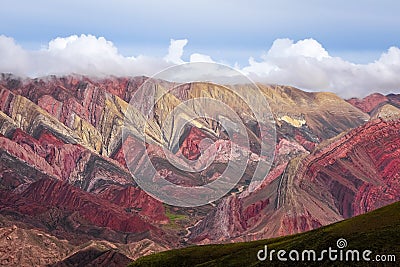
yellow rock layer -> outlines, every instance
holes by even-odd
[[[75,114],[73,114],[72,122],[69,128],[75,132],[81,139],[83,142],[92,148],[97,152],[99,153],[101,152],[102,144],[102,137],[98,130],[93,126],[92,125]]]
[[[372,116],[373,119],[377,118],[381,118],[385,120],[394,120],[399,118],[400,116],[400,109],[392,105],[388,104],[387,104],[383,106]]]
[[[7,135],[10,131],[11,133],[14,129],[18,128],[18,126],[11,118],[1,111],[0,112],[0,134],[5,135]]]
[[[32,135],[34,134],[35,130],[42,126],[48,129],[50,129],[60,137],[71,143],[77,143],[93,151],[94,151],[94,148],[84,141],[79,134],[61,123],[44,110],[26,98],[15,94],[12,104],[12,109],[9,116],[15,123],[17,127]]]
[[[283,116],[278,119],[286,122],[292,125],[293,126],[298,128],[301,127],[301,126],[306,124],[306,121],[302,119],[298,119],[292,118],[286,115]]]

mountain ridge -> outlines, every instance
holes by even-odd
[[[0,75],[0,215],[7,218],[9,227],[16,225],[29,229],[34,228],[70,242],[77,239],[80,246],[85,242],[109,242],[118,247],[141,246],[142,239],[154,243],[153,250],[135,250],[137,255],[196,244],[251,240],[306,231],[372,210],[398,200],[400,196],[398,180],[399,136],[400,122],[396,107],[399,95],[384,96],[384,102],[372,103],[367,111],[358,101],[347,101],[331,93],[311,93],[287,86],[258,85],[270,106],[272,122],[257,120],[249,107],[260,102],[246,103],[224,87],[202,83],[177,84],[159,80],[150,82],[145,85],[147,94],[135,96],[142,109],[149,109],[148,97],[163,95],[148,120],[150,126],[144,133],[149,142],[144,145],[139,132],[144,120],[139,118],[130,129],[133,134],[123,140],[122,131],[130,101],[139,88],[147,81],[148,77],[92,79],[84,76],[47,77],[32,79]],[[241,180],[225,197],[210,204],[195,208],[172,207],[162,203],[138,187],[128,168],[134,165],[134,171],[144,170],[143,159],[147,155],[155,166],[158,177],[186,186],[199,186],[214,180],[225,170],[230,159],[230,148],[234,144],[219,125],[211,120],[189,121],[188,103],[177,117],[187,124],[182,132],[178,132],[179,124],[171,124],[167,130],[162,127],[167,121],[167,113],[183,103],[200,96],[226,102],[239,114],[249,138],[250,148],[241,147],[240,157],[249,154],[248,165]],[[205,171],[190,173],[181,170],[169,162],[163,149],[167,148],[170,157],[177,159],[179,154],[189,160],[198,160],[202,165],[212,154],[204,139],[214,141],[218,149],[214,161]],[[250,180],[261,159],[272,166],[265,180],[255,182]],[[260,156],[261,132],[265,135],[273,152],[273,163]],[[135,254],[116,249],[129,258],[136,258]],[[236,85],[245,91],[248,85]]]
[[[368,213],[311,231],[299,234],[264,240],[227,244],[194,246],[177,250],[172,250],[143,257],[130,264],[129,266],[234,266],[264,266],[267,264],[270,266],[286,266],[289,264],[294,264],[302,266],[333,266],[357,266],[374,265],[380,263],[374,262],[363,262],[351,261],[347,262],[331,261],[326,257],[323,261],[310,261],[286,262],[280,261],[275,257],[273,261],[259,261],[257,257],[258,251],[263,250],[266,244],[270,252],[273,248],[276,251],[283,249],[288,252],[294,249],[299,251],[312,249],[318,253],[323,249],[330,247],[336,248],[336,242],[340,239],[345,239],[349,249],[356,249],[359,251],[367,250],[372,250],[373,254],[394,255],[396,261],[384,262],[385,266],[395,266],[400,256],[399,239],[400,217],[400,201]]]

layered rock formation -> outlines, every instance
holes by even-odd
[[[127,244],[115,244],[105,241],[91,241],[83,243],[78,246],[64,239],[60,239],[43,231],[36,229],[32,229],[18,222],[18,226],[14,224],[5,217],[0,216],[0,262],[1,266],[125,266],[134,259],[157,252],[165,250],[165,248],[156,244],[150,240],[144,239],[138,242]]]
[[[399,95],[394,94],[390,94],[386,96],[383,95],[378,93],[374,93],[362,99],[354,98],[349,99],[348,102],[354,106],[358,108],[364,112],[371,114],[372,113],[378,108],[386,104],[389,104],[399,108],[400,104],[400,99]]]
[[[309,230],[376,209],[383,206],[400,200],[400,166],[399,162],[400,148],[400,120],[385,121],[378,119],[370,122],[321,145],[311,155],[306,153],[293,159],[286,165],[279,165],[271,172],[263,184],[259,185],[253,193],[231,196],[223,200],[216,210],[197,225],[191,229],[191,238],[197,242],[218,242],[230,240],[251,240],[297,233]]]
[[[38,230],[48,241],[51,252],[42,252],[35,242],[30,245],[31,252],[23,255],[44,254],[33,265],[45,263],[67,266],[79,261],[95,264],[102,262],[119,265],[144,254],[189,244],[256,239],[305,231],[368,211],[399,199],[399,122],[398,109],[400,102],[399,95],[374,95],[366,99],[346,101],[331,93],[309,93],[291,87],[258,85],[270,106],[271,114],[258,121],[253,109],[264,110],[261,99],[253,99],[248,103],[233,93],[230,87],[198,82],[181,85],[163,81],[147,81],[147,77],[94,79],[79,76],[49,77],[38,79],[25,79],[3,74],[0,79],[0,215],[4,223],[1,230],[7,232],[15,225],[21,236],[35,237]],[[131,173],[143,173],[153,179],[165,179],[176,184],[187,186],[198,186],[214,181],[223,173],[231,159],[247,162],[247,167],[238,185],[219,201],[197,208],[170,208],[146,193],[136,185]],[[206,102],[203,106],[190,101],[200,97],[205,97],[225,103],[239,116],[235,117],[225,116]],[[265,179],[250,183],[258,164],[273,167]],[[240,119],[249,141],[249,148],[243,145],[244,136],[233,131],[234,140],[228,137],[229,127],[235,129]],[[5,265],[26,264],[23,259],[4,257],[0,255]],[[144,161],[147,156],[157,172],[147,172]],[[262,145],[268,146],[275,155],[265,155],[260,152]],[[170,162],[170,158],[194,172],[184,171]],[[234,85],[241,92],[252,91],[248,85]],[[11,251],[26,251],[30,249],[18,243]],[[129,135],[122,139],[123,126],[127,127]],[[135,94],[143,84],[146,89],[140,94]],[[136,113],[147,111],[147,118]],[[6,234],[0,246],[8,242]],[[207,112],[211,117],[204,119],[202,115]],[[175,109],[173,120],[169,113]],[[151,102],[152,97],[159,100],[155,103]],[[217,120],[225,122],[224,128]]]
[[[0,141],[1,176],[0,183],[0,212],[11,221],[29,228],[36,228],[77,245],[93,240],[107,240],[117,244],[133,245],[146,239],[161,245],[155,251],[177,245],[177,238],[168,236],[160,227],[169,222],[162,204],[135,186],[131,175],[122,161],[115,160],[110,155],[120,149],[122,110],[128,104],[117,96],[123,96],[131,88],[127,79],[117,80],[115,84],[99,83],[82,78],[71,77],[61,78],[50,77],[42,80],[27,81],[4,75],[0,83],[0,126],[1,130]],[[142,253],[140,248],[134,254],[125,253],[131,260]],[[137,78],[139,85],[143,78]],[[62,260],[55,255],[54,259]]]

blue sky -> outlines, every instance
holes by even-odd
[[[164,67],[201,58],[234,66],[261,81],[287,84],[311,90],[328,90],[347,96],[353,95],[349,90],[355,90],[355,95],[363,95],[375,91],[386,93],[399,91],[400,85],[399,71],[400,67],[400,28],[400,1],[341,1],[306,0],[302,1],[281,0],[277,1],[225,1],[183,1],[179,0],[165,1],[106,0],[68,1],[42,0],[31,1],[3,0],[0,12],[0,72],[11,72],[31,76],[72,72],[86,74],[101,74],[125,75],[129,73],[150,75]],[[81,59],[85,66],[75,63]]]
[[[4,0],[0,12],[0,33],[13,38],[24,47],[30,49],[38,48],[56,37],[65,37],[74,34],[92,34],[96,36],[103,36],[114,43],[123,55],[134,56],[141,54],[156,56],[162,56],[167,49],[170,38],[177,39],[187,38],[189,42],[185,50],[184,58],[193,52],[205,53],[218,60],[226,60],[232,63],[236,61],[242,64],[251,56],[256,57],[269,48],[276,38],[287,38],[295,40],[310,38],[316,39],[320,43],[332,54],[362,63],[379,57],[380,53],[392,46],[399,46],[400,26],[400,1],[290,1],[286,0],[276,1],[211,1],[207,0],[199,1],[133,1],[122,0],[110,1],[74,1],[56,1],[50,0],[28,1],[15,1]]]

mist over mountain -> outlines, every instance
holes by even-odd
[[[345,98],[354,97],[364,97],[375,92],[386,94],[399,92],[400,77],[396,74],[400,71],[400,49],[395,46],[389,47],[386,51],[382,51],[379,58],[366,64],[357,64],[339,57],[332,56],[316,39],[307,39],[295,41],[286,38],[274,40],[270,48],[266,47],[262,55],[250,55],[247,64],[235,64],[231,66],[247,75],[255,81],[270,84],[281,84],[294,86],[309,91],[331,91]],[[0,72],[17,74],[34,78],[49,75],[67,75],[72,73],[97,77],[105,77],[112,75],[120,77],[144,75],[152,76],[168,67],[190,62],[215,62],[226,64],[227,60],[222,58],[217,60],[208,55],[195,52],[187,55],[187,60],[183,59],[185,47],[191,44],[188,39],[170,40],[169,48],[165,47],[165,57],[137,54],[126,56],[122,55],[117,46],[105,38],[82,34],[65,37],[57,37],[38,50],[28,50],[19,45],[12,37],[0,35]]]

